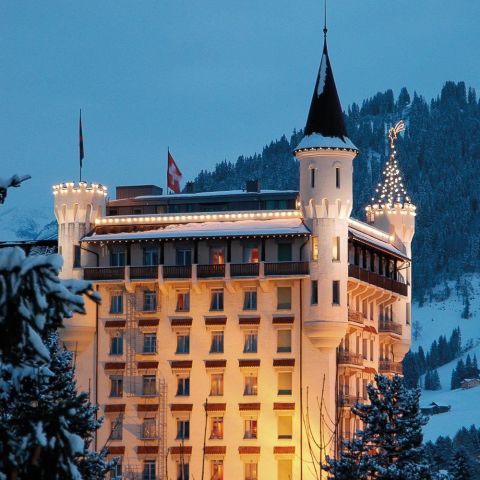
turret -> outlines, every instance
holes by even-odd
[[[303,138],[294,152],[300,163],[300,201],[306,223],[312,231],[311,269],[312,288],[318,288],[318,301],[313,303],[307,294],[304,299],[305,319],[304,325],[306,333],[317,348],[336,348],[346,332],[348,314],[347,303],[348,259],[348,220],[351,213],[353,201],[352,184],[353,162],[358,150],[348,137],[327,48],[326,35],[324,47]]]
[[[61,274],[62,278],[76,278],[74,266],[78,266],[79,254],[79,242],[82,237],[93,228],[96,219],[103,217],[105,213],[107,188],[99,184],[88,184],[84,182],[77,183],[69,182],[53,186],[55,216],[58,223],[58,242],[59,252],[64,259],[64,263]]]

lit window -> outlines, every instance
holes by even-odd
[[[244,353],[256,353],[257,351],[258,337],[258,332],[255,330],[251,330],[246,332],[245,331],[244,344]]]
[[[145,460],[143,465],[143,469],[142,480],[155,480],[156,478],[156,461],[154,460]]]
[[[292,298],[291,291],[291,287],[277,287],[277,309],[284,309],[288,310],[291,309],[291,296]]]
[[[110,377],[111,385],[110,393],[110,397],[122,397],[123,395],[123,376],[117,375]]]
[[[177,419],[177,434],[176,439],[182,440],[186,440],[189,439],[190,421],[188,420],[181,419]]]
[[[257,308],[257,290],[255,289],[250,289],[245,291],[244,296],[244,304],[243,309],[246,310],[256,310]]]
[[[189,333],[178,333],[177,336],[177,348],[175,353],[178,354],[187,354],[189,353],[189,349],[190,339]]]
[[[277,353],[288,353],[292,351],[292,333],[291,329],[279,329],[277,332]]]
[[[249,244],[244,247],[243,254],[243,259],[244,263],[258,263],[260,259],[260,257],[259,259],[260,251],[258,245],[254,244]]]
[[[334,280],[332,283],[332,303],[335,305],[340,305],[340,283],[338,280]]]
[[[224,477],[223,460],[214,460],[212,461],[211,462],[211,475],[210,480],[224,480]]]
[[[258,379],[256,375],[252,375],[250,376],[246,376],[245,378],[244,395],[249,396],[254,395],[252,396],[257,395],[258,391]]]
[[[293,416],[284,416],[282,415],[278,417],[277,425],[278,429],[278,439],[292,439],[293,426],[292,417]]]
[[[144,375],[142,381],[143,379],[142,386],[142,391],[144,396],[149,396],[156,395],[156,376],[154,375]]]
[[[110,313],[114,313],[118,314],[123,313],[123,296],[122,292],[113,292],[111,293],[110,302]]]
[[[213,289],[211,292],[211,299],[210,310],[213,311],[222,311],[224,307],[224,294],[223,289]]]
[[[222,331],[213,331],[211,335],[211,342],[210,353],[223,353],[224,351],[224,332]]]
[[[247,480],[258,480],[258,464],[256,463],[245,463],[245,472],[244,479]]]
[[[111,337],[110,346],[110,355],[122,355],[123,353],[123,334],[119,332],[114,336]]]
[[[143,250],[143,265],[146,266],[155,266],[159,264],[159,258],[158,251],[157,247],[144,247]]]
[[[176,395],[179,396],[189,396],[190,394],[190,378],[188,377],[178,377],[177,382],[177,391]]]
[[[156,419],[154,418],[144,418],[142,428],[142,438],[147,439],[149,439],[156,438],[157,434],[156,433]]]
[[[145,333],[143,337],[143,353],[146,354],[152,354],[156,353],[157,337],[156,333]]]
[[[189,312],[190,308],[190,292],[188,291],[179,291],[181,292],[177,292],[177,296],[176,311],[179,312]]]
[[[311,304],[313,305],[317,305],[318,303],[318,280],[312,280],[311,283]]]
[[[177,249],[176,252],[176,265],[180,266],[191,265],[192,263],[192,253],[191,249]]]
[[[211,247],[210,250],[210,263],[216,265],[225,263],[224,248],[222,247]]]
[[[244,422],[244,438],[247,439],[256,439],[257,437],[257,420],[255,419],[246,419]]]
[[[151,312],[156,311],[157,307],[157,292],[148,290],[143,291],[143,311],[147,312]]]
[[[291,395],[292,393],[292,372],[279,372],[278,375],[278,395]]]
[[[123,419],[121,415],[116,418],[116,419],[112,420],[111,425],[111,430],[110,439],[113,440],[120,440],[122,439],[123,427]]]
[[[340,236],[337,236],[332,238],[332,261],[340,261]]]
[[[211,374],[211,388],[210,395],[213,396],[222,396],[224,391],[224,377],[223,373],[217,373],[215,374]]]
[[[223,439],[223,417],[215,417],[211,418],[211,430],[210,439]]]

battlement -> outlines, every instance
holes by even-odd
[[[55,195],[63,195],[71,193],[90,193],[95,194],[97,193],[107,197],[107,187],[101,184],[82,182],[65,182],[58,184],[52,186],[54,196]]]

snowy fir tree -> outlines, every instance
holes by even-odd
[[[84,294],[98,303],[99,298],[87,281],[62,281],[57,277],[63,261],[58,255],[27,257],[20,248],[5,248],[0,251],[0,359],[0,476],[8,480],[45,479],[81,479],[82,459],[96,425],[92,421],[94,412],[83,397],[74,395],[74,384],[69,383],[69,374],[59,375],[54,374],[64,368],[65,356],[52,355],[44,340],[47,334],[61,327],[65,318],[69,318],[75,313],[85,313]],[[50,348],[55,348],[50,339]]]
[[[337,480],[368,480],[374,478],[380,480],[428,480],[433,478],[428,464],[424,458],[424,450],[422,444],[422,427],[427,422],[419,407],[420,390],[416,389],[406,389],[402,377],[396,376],[392,379],[379,375],[375,375],[375,385],[367,386],[369,404],[356,403],[351,412],[358,417],[364,426],[363,430],[357,431],[352,441],[345,442],[339,459],[328,458],[325,469],[329,474],[329,478]]]
[[[471,480],[472,478],[471,468],[470,468],[467,455],[464,449],[459,449],[455,454],[453,460],[453,466],[451,472],[453,480]]]
[[[437,370],[433,370],[429,370],[425,375],[424,386],[425,390],[439,390],[441,389],[441,385],[439,375]]]

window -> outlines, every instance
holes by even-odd
[[[181,292],[177,292],[177,296],[176,311],[179,312],[189,312],[190,310],[190,292],[188,291],[179,291]]]
[[[192,263],[192,253],[191,249],[177,249],[176,252],[176,265],[182,266],[183,265],[191,265]]]
[[[151,247],[144,247],[143,250],[143,265],[146,266],[155,266],[159,264],[159,258],[158,251],[157,247],[153,247],[149,246]]]
[[[214,374],[211,374],[211,388],[210,395],[213,396],[221,396],[223,395],[224,385],[224,377],[223,373],[218,373]]]
[[[335,305],[340,305],[340,283],[338,280],[334,280],[332,284],[332,303]]]
[[[363,400],[368,400],[368,391],[367,389],[368,381],[367,379],[363,379]]]
[[[222,331],[213,331],[211,335],[211,342],[210,353],[223,353],[224,351],[224,332]]]
[[[149,439],[156,438],[157,434],[156,433],[156,419],[154,418],[144,418],[142,428],[142,438],[145,439]]]
[[[114,336],[111,337],[110,342],[110,355],[122,355],[123,353],[123,334],[119,332]]]
[[[210,250],[210,263],[213,264],[224,264],[225,262],[224,249],[223,247],[211,247]]]
[[[292,439],[293,426],[292,417],[293,416],[286,416],[280,415],[282,416],[279,416],[277,421],[278,433],[278,439]]]
[[[256,463],[245,463],[245,469],[244,479],[247,480],[258,480],[258,464]]]
[[[277,309],[281,310],[285,309],[287,310],[291,309],[291,287],[277,287]]]
[[[257,437],[257,419],[245,419],[244,424],[244,438],[247,439],[256,439]]]
[[[156,461],[154,460],[145,460],[144,463],[143,469],[142,480],[155,480],[156,478]]]
[[[363,359],[367,360],[368,358],[368,340],[366,339],[362,339],[362,355]]]
[[[210,480],[224,480],[223,467],[223,460],[212,460],[211,463],[211,475]]]
[[[144,375],[143,378],[143,389],[142,391],[144,396],[155,395],[156,393],[156,376],[154,375]]]
[[[81,249],[80,245],[74,245],[74,255],[73,268],[81,268]]]
[[[292,244],[290,243],[282,243],[278,244],[278,261],[281,262],[288,261],[292,261]]]
[[[318,237],[316,236],[312,236],[312,259],[313,261],[317,261],[318,259]]]
[[[177,382],[177,391],[176,395],[179,396],[189,396],[190,394],[190,378],[188,377],[178,377]]]
[[[186,440],[189,439],[190,422],[189,420],[181,419],[177,419],[177,434],[176,439],[182,440]]]
[[[110,393],[110,397],[122,397],[123,395],[123,376],[117,375],[110,377],[111,386]]]
[[[115,313],[119,314],[123,313],[123,297],[122,292],[112,292],[111,294],[110,301],[111,299],[110,306],[110,313]]]
[[[332,238],[332,261],[336,261],[336,262],[340,261],[340,236],[337,236]]]
[[[213,311],[222,311],[224,307],[224,294],[223,289],[213,289],[211,292],[211,301],[210,310]]]
[[[278,375],[278,395],[291,395],[292,393],[292,372],[279,372]]]
[[[111,251],[110,254],[110,266],[115,267],[125,266],[126,262],[126,255],[125,251]]]
[[[177,336],[177,348],[175,353],[178,354],[187,354],[189,353],[189,349],[190,339],[189,333],[178,333]]]
[[[336,167],[336,173],[335,171],[336,179],[336,188],[340,188],[341,184],[340,183],[341,178],[340,177],[340,167]]]
[[[189,463],[184,463],[178,462],[177,465],[177,480],[188,480],[190,479],[189,472]]]
[[[155,291],[145,290],[143,294],[143,311],[147,312],[151,312],[156,311],[157,307],[157,292]]]
[[[315,168],[310,168],[310,184],[311,188],[314,188],[315,186]]]
[[[372,338],[370,341],[370,361],[373,361],[374,360],[374,356],[373,352],[374,348],[374,341]]]
[[[281,459],[277,460],[277,480],[292,480],[293,478],[292,467],[292,460],[290,459]]]
[[[110,471],[110,480],[122,480],[122,459],[121,457],[117,457],[115,458],[116,462],[115,464]]]
[[[245,379],[244,391],[244,395],[248,396],[253,395],[257,395],[258,391],[258,377],[253,375],[249,376],[246,376]]]
[[[292,351],[292,333],[291,329],[279,329],[277,332],[277,353],[288,353]]]
[[[257,290],[255,289],[250,289],[245,291],[244,296],[244,302],[243,309],[246,310],[256,310],[257,308]]]
[[[243,262],[246,263],[258,263],[260,259],[260,252],[259,248],[257,244],[248,244],[244,246],[243,255]]]
[[[410,303],[406,303],[406,324],[409,325],[411,324],[411,317],[410,319],[411,314]]]
[[[157,337],[156,333],[145,333],[143,337],[143,353],[146,354],[152,354],[156,353]]]
[[[211,418],[211,430],[210,439],[223,439],[223,417],[215,417]]]
[[[111,421],[111,430],[110,439],[113,440],[121,440],[122,438],[123,424],[123,420],[122,415]]]
[[[317,305],[318,303],[318,280],[312,280],[311,283],[311,304],[313,305]]]
[[[257,351],[258,337],[258,332],[255,330],[250,330],[246,332],[245,331],[244,344],[244,353],[256,353]]]

